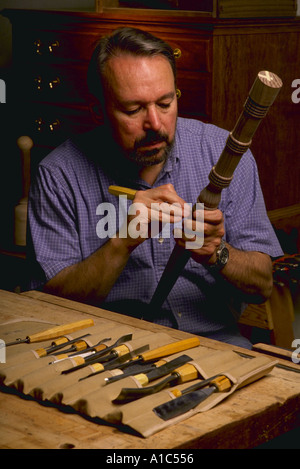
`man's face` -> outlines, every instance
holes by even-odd
[[[123,150],[128,158],[134,161],[141,167],[150,166],[164,162],[167,158],[174,140],[177,116],[177,101],[173,71],[167,59],[162,56],[150,57],[137,57],[127,54],[108,60],[106,71],[106,78],[108,85],[106,92],[106,112],[116,141]]]

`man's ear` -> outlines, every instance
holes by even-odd
[[[93,122],[98,125],[103,123],[103,113],[101,105],[99,101],[95,99],[91,98],[88,103],[89,110],[91,114]]]

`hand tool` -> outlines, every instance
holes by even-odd
[[[212,210],[218,207],[221,197],[222,190],[230,185],[235,170],[242,156],[250,146],[254,135],[260,123],[267,113],[277,96],[282,86],[282,82],[280,78],[273,73],[266,71],[260,71],[250,91],[242,112],[233,130],[229,135],[224,148],[219,158],[217,163],[211,170],[209,177],[209,183],[201,192],[197,200],[198,203],[203,203],[206,210]],[[149,305],[149,309],[152,311],[156,310],[162,306],[191,255],[191,251],[176,244],[155,291]]]
[[[104,364],[97,361],[90,361],[81,365],[79,365],[71,369],[65,370],[60,374],[68,374],[73,371],[75,371],[88,366],[94,371],[93,376],[108,370],[112,370],[118,368],[119,365],[140,353],[150,348],[148,345],[145,345],[118,357]],[[80,378],[79,381],[80,381],[84,378]]]
[[[136,357],[128,362],[123,364],[122,369],[125,369],[130,366],[141,363],[147,363],[155,361],[160,358],[166,357],[198,346],[200,345],[200,339],[197,337],[191,337],[193,338],[185,339],[180,341],[174,342],[169,344],[147,352]]]
[[[118,396],[112,402],[115,404],[124,404],[158,392],[167,387],[186,382],[194,380],[198,378],[198,369],[193,365],[188,363],[174,370],[170,375],[158,383],[152,386],[141,388],[123,388]]]
[[[172,372],[176,368],[192,360],[192,358],[186,355],[181,356],[176,358],[160,365],[158,364],[162,362],[157,362],[158,366],[145,367],[145,369],[140,371],[138,374],[131,370],[126,370],[123,374],[103,379],[108,384],[112,383],[119,380],[123,379],[129,376],[133,376],[143,386],[154,380],[164,376]]]
[[[59,355],[58,358],[47,364],[50,365],[51,365],[59,363],[69,359],[71,358],[67,355]],[[78,354],[77,355],[72,357],[72,360],[78,360],[82,363],[80,360],[85,358],[88,356],[90,356],[90,352],[85,353],[83,352],[78,352]]]
[[[104,360],[102,356],[108,354],[110,360],[117,357],[123,355],[128,352],[128,347],[123,348],[119,348],[119,344],[121,344],[124,342],[132,340],[132,334],[128,334],[121,337],[112,345],[101,351],[95,353],[91,352],[88,356],[84,358],[84,362],[77,366],[63,372],[65,374],[75,371],[89,365],[90,364],[98,362],[102,362],[102,360],[107,361],[107,356]]]
[[[144,353],[136,356],[131,360],[127,361],[123,360],[117,368],[122,368],[122,363],[124,368],[125,368],[134,364],[141,363],[145,363],[150,362],[169,355],[198,346],[199,346],[200,342],[199,337],[192,337],[194,338],[187,339],[166,345],[150,351]],[[102,372],[102,366],[99,371]],[[97,362],[97,360],[94,361]]]
[[[94,321],[91,319],[87,319],[71,323],[54,327],[50,329],[37,333],[28,336],[24,339],[16,339],[16,341],[4,344],[5,346],[9,346],[24,343],[29,343],[40,342],[49,340],[57,338],[63,335],[68,334],[75,331],[90,327],[94,325]]]
[[[194,408],[215,392],[228,392],[231,388],[231,382],[225,375],[217,375],[202,381],[182,391],[173,391],[177,397],[174,399],[154,408],[152,411],[162,419],[166,421],[183,414]]]
[[[53,351],[59,350],[75,342],[88,336],[90,336],[90,334],[86,334],[71,340],[70,340],[66,337],[65,336],[65,341],[60,341],[60,345],[52,345],[46,348],[40,348],[27,352],[29,357],[31,352],[32,355],[32,353],[38,358],[47,357],[45,356],[51,355]]]
[[[148,374],[148,373],[156,370],[169,363],[174,362],[176,359],[169,361],[163,359],[153,363],[145,364],[139,363],[128,366],[124,366],[124,364],[120,366],[120,372],[124,367],[125,371],[120,374],[115,376],[107,377],[104,380],[106,384],[110,384],[116,381],[121,380],[129,376],[134,376]]]
[[[124,195],[126,195],[128,199],[133,200],[135,196],[137,191],[136,190],[120,186],[111,185],[108,190],[110,194],[117,196]]]
[[[78,355],[78,352],[83,351],[86,353],[91,351],[98,352],[99,352],[106,349],[108,347],[103,343],[112,339],[110,338],[104,338],[94,345],[89,347],[86,341],[77,339],[72,347],[66,350],[62,350],[56,353],[53,354],[56,356],[62,355],[66,354],[69,358],[70,357]]]

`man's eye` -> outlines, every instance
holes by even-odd
[[[158,106],[163,109],[168,109],[170,107],[171,103],[159,103]]]
[[[131,115],[133,115],[139,112],[140,108],[136,108],[131,110],[127,110],[123,111],[126,112],[124,113],[130,116]]]

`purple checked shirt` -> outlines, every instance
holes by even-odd
[[[108,240],[99,238],[99,225],[107,213],[100,210],[104,201],[115,205],[117,229],[119,218],[119,199],[108,192],[109,185],[121,185],[137,189],[146,189],[150,187],[142,180],[137,179],[114,161],[113,149],[103,144],[106,138],[102,128],[92,132],[67,141],[47,156],[41,163],[30,193],[28,216],[32,245],[31,254],[35,260],[31,288],[38,288],[64,268],[85,259]],[[220,273],[215,273],[190,259],[163,305],[163,311],[147,312],[147,308],[174,246],[173,236],[162,238],[149,238],[134,250],[126,266],[101,307],[153,321],[160,324],[193,333],[234,343],[247,347],[247,343],[238,335],[236,321],[243,307],[243,300],[233,293]],[[235,172],[231,185],[223,190],[219,208],[224,213],[226,235],[224,240],[237,249],[264,252],[275,258],[283,253],[267,216],[254,158],[249,149],[243,156]],[[175,145],[169,159],[153,186],[172,183],[178,195],[188,203],[195,203],[200,192],[207,185],[209,172],[223,150],[228,132],[211,125],[190,119],[178,118]]]

